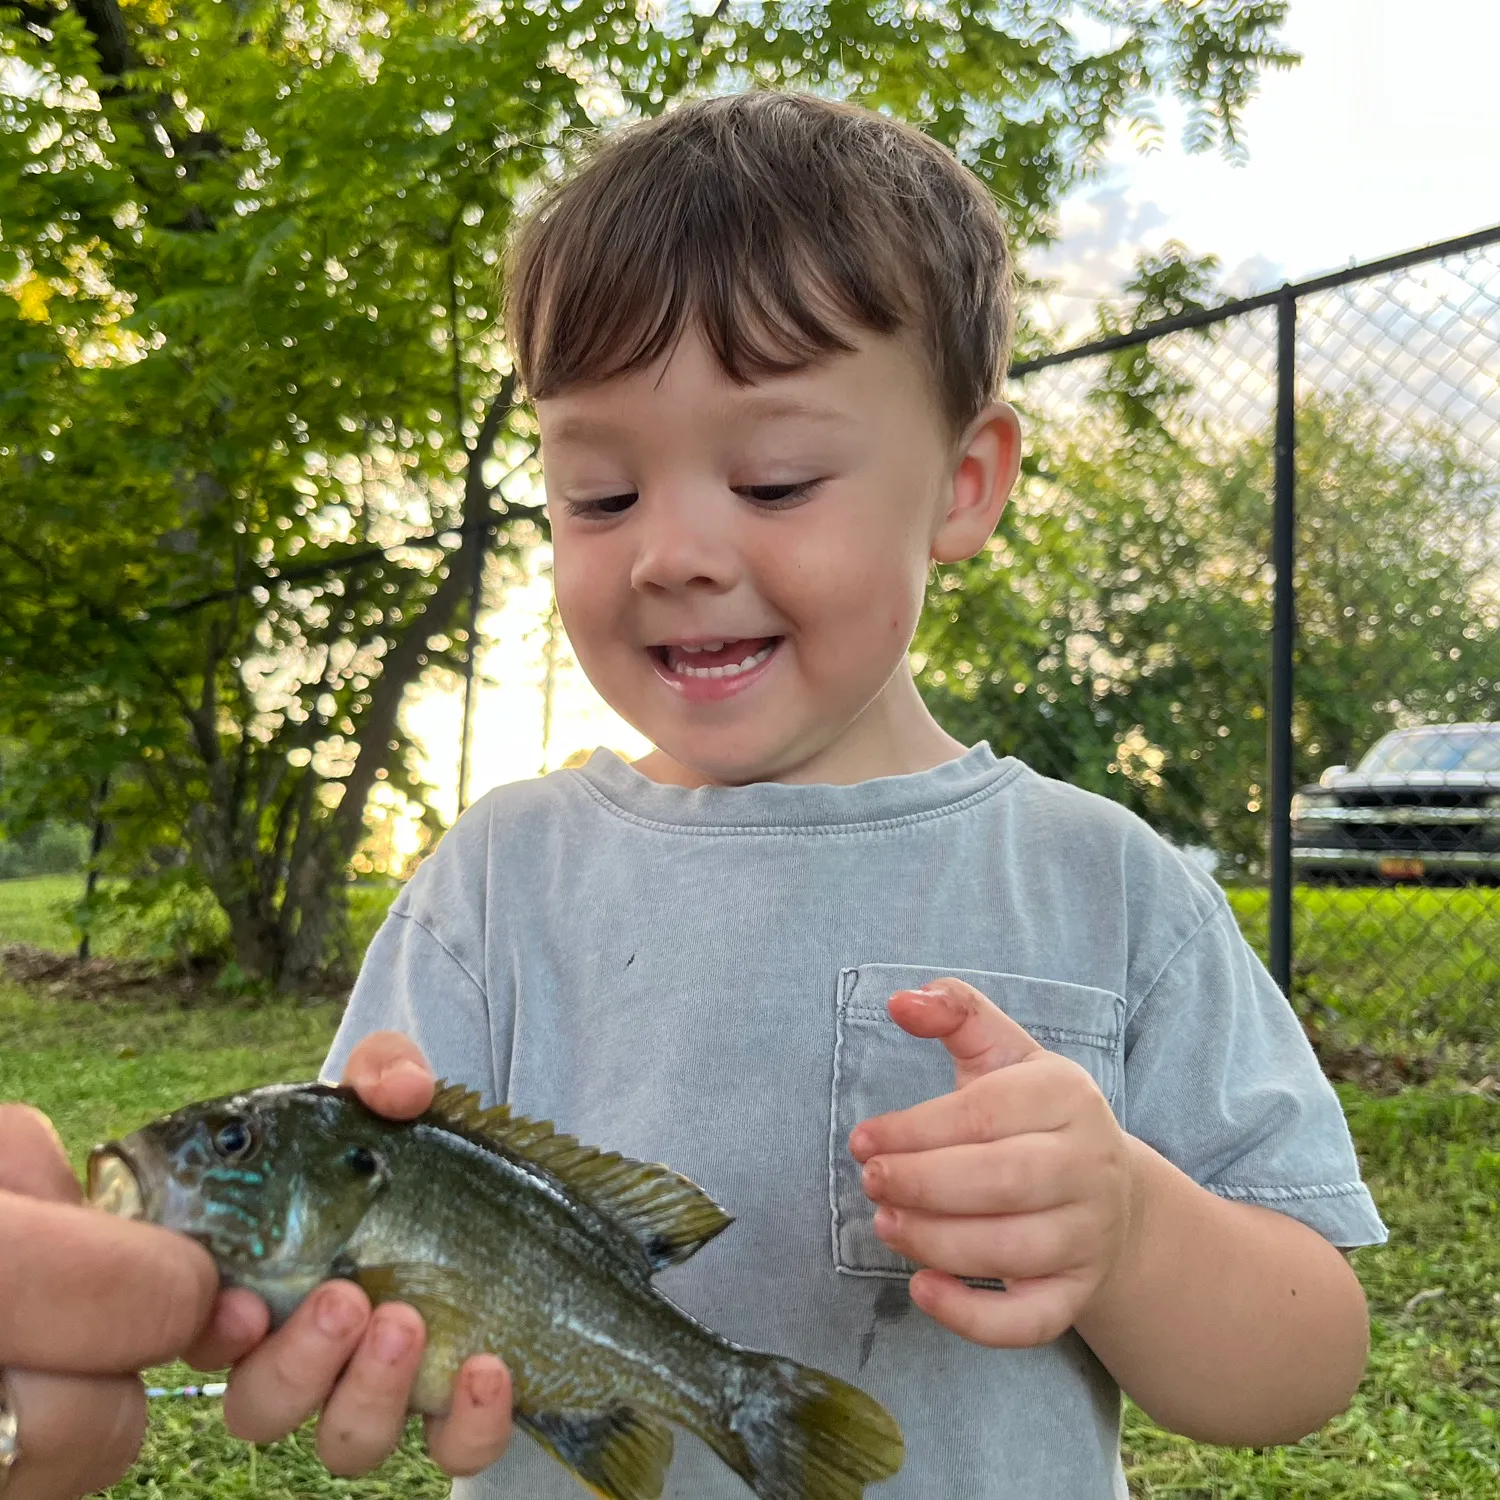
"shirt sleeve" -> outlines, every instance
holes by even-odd
[[[1340,1103],[1290,1005],[1243,937],[1223,897],[1170,959],[1126,1022],[1124,1126],[1217,1196],[1271,1208],[1302,1221],[1340,1248],[1381,1244],[1388,1233],[1360,1176],[1356,1154]]]
[[[394,1030],[411,1038],[421,1049],[438,1078],[479,1090],[487,1105],[501,1098],[496,1062],[497,1048],[509,1044],[494,1035],[490,1021],[490,1008],[483,984],[418,917],[394,909],[372,940],[320,1076],[324,1081],[336,1084],[358,1042],[375,1030]]]
[[[368,950],[321,1075],[327,1081],[337,1081],[358,1042],[375,1030],[395,1030],[416,1041],[439,1079],[477,1089],[487,1104],[503,1101],[508,1086],[513,1007],[507,966],[500,964],[498,984],[491,958],[497,939],[490,926],[489,876],[492,793],[464,812],[402,889]]]

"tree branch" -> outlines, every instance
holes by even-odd
[[[137,65],[129,44],[128,33],[117,0],[74,0],[75,7],[93,36],[102,69],[110,78],[117,79]]]
[[[458,324],[456,256],[454,233],[457,218],[449,227],[446,262],[447,272],[447,316],[449,327],[451,362],[451,375],[456,437],[460,445],[465,443],[463,426],[464,414],[462,348]]]
[[[490,491],[484,483],[483,470],[498,436],[515,403],[516,375],[507,375],[485,415],[473,445],[468,448],[469,461],[465,479],[463,544],[448,557],[447,574],[428,598],[421,611],[387,653],[360,730],[358,759],[345,782],[344,796],[335,815],[333,833],[339,852],[353,851],[363,824],[364,806],[379,768],[385,766],[406,689],[419,672],[429,637],[449,624],[468,592],[475,553],[486,549],[494,522]]]

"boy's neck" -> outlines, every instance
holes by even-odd
[[[764,774],[753,775],[731,784],[775,783],[848,785],[874,779],[920,772],[963,756],[968,748],[943,730],[926,707],[908,670],[898,671],[874,701],[834,741],[785,766],[767,767]],[[678,760],[660,748],[634,762],[634,768],[655,782],[692,788],[730,784]]]

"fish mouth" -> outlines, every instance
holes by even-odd
[[[147,1218],[145,1196],[140,1175],[119,1142],[94,1147],[88,1159],[88,1196],[91,1203],[107,1212],[126,1219],[141,1220]]]

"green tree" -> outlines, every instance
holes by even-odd
[[[846,94],[914,120],[957,148],[1005,201],[1021,241],[1043,234],[1051,207],[1119,122],[1151,129],[1151,99],[1168,89],[1191,101],[1193,142],[1238,148],[1235,121],[1261,70],[1290,61],[1275,39],[1284,3],[1010,4],[983,11],[947,1],[909,11],[833,0],[785,11],[756,4],[646,11],[618,0],[443,0],[419,6],[307,6],[279,0],[27,0],[0,12],[0,359],[0,732],[25,745],[25,772],[9,796],[18,817],[87,819],[105,787],[112,861],[128,873],[185,860],[226,911],[239,964],[282,983],[301,983],[321,970],[339,933],[343,877],[379,782],[422,800],[400,714],[407,695],[430,674],[457,669],[468,646],[466,601],[487,554],[523,550],[541,534],[533,497],[534,429],[516,397],[496,328],[498,251],[516,208],[567,161],[598,120],[647,113],[686,93],[779,81]],[[1079,41],[1079,19],[1102,44]]]

